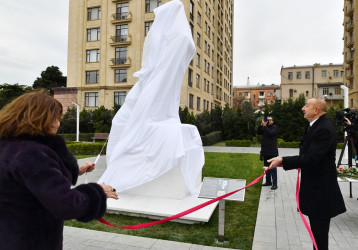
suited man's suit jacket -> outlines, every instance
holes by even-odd
[[[299,200],[302,213],[310,217],[323,218],[331,218],[346,211],[345,205],[343,199],[337,180],[337,175],[335,162],[337,138],[335,130],[333,126],[326,115],[322,115],[315,122],[310,129],[306,131],[303,137],[300,148],[300,152],[298,156],[283,157],[282,167],[286,170],[301,168],[301,179]]]

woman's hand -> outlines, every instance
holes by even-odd
[[[110,186],[103,183],[101,184],[99,184],[103,189],[108,199],[109,198],[118,199],[118,196],[115,189],[114,189]]]
[[[95,164],[89,161],[86,161],[84,164],[79,167],[79,175],[81,175],[87,172],[90,172],[94,170],[95,166]]]

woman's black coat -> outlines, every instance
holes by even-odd
[[[47,136],[45,137],[26,137],[14,139],[0,138],[0,249],[4,250],[45,249],[62,249],[64,220],[75,219],[85,222],[102,217],[106,209],[106,195],[98,184],[92,183],[78,186],[72,190],[70,186],[76,183],[79,169],[76,160],[66,147],[64,140],[59,136]]]

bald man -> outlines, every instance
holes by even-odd
[[[308,216],[313,234],[319,250],[328,249],[328,238],[330,219],[346,211],[342,195],[337,181],[337,177],[335,161],[337,138],[335,130],[333,126],[325,114],[327,110],[327,105],[324,99],[318,98],[310,98],[302,109],[305,119],[309,120],[309,125],[306,130],[300,145],[299,156],[277,157],[267,160],[270,164],[269,169],[275,168],[280,165],[286,170],[301,168],[301,179],[299,199],[300,206],[302,213]]]

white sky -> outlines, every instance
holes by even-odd
[[[234,41],[234,64],[233,75],[234,85],[245,85],[249,76],[251,85],[262,84],[280,83],[280,66],[307,65],[317,63],[325,64],[332,63],[342,63],[343,37],[343,0],[235,0]],[[0,35],[0,83],[32,85],[35,79],[40,76],[41,72],[51,65],[58,66],[65,76],[67,73],[68,0],[55,1],[51,0],[0,0]]]

